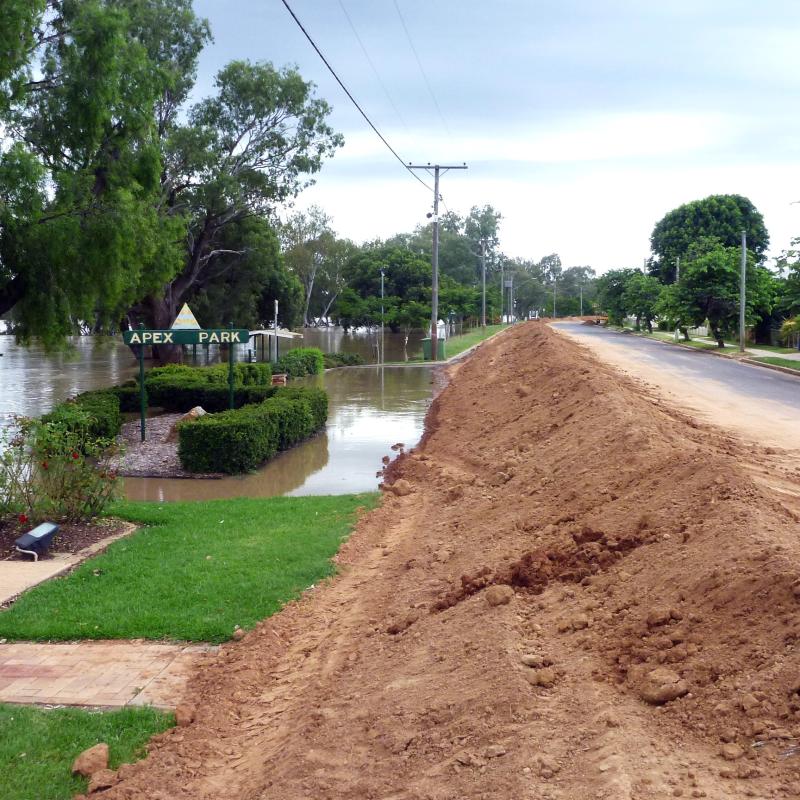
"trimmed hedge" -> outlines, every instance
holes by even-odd
[[[120,412],[138,412],[140,409],[140,402],[139,385],[137,380],[131,379],[122,384],[112,387],[109,391],[113,392],[119,399],[120,407]],[[147,389],[145,386],[145,399],[147,404]]]
[[[277,389],[276,396],[282,398],[301,399],[308,403],[314,420],[314,431],[324,426],[327,420],[328,412],[328,396],[324,389],[312,387],[281,387]]]
[[[327,395],[320,389],[293,388],[281,389],[272,397],[256,405],[246,405],[241,408],[204,416],[195,421],[179,424],[178,429],[179,443],[178,452],[182,467],[191,472],[219,472],[234,474],[252,470],[276,454],[307,438],[324,424],[327,417]]]
[[[195,380],[177,381],[165,378],[146,382],[146,386],[150,405],[161,407],[170,412],[185,412],[195,406],[202,406],[205,411],[212,413],[229,409],[229,389],[227,385],[207,383]],[[234,408],[240,408],[245,405],[262,402],[274,395],[276,389],[271,386],[240,386],[234,386]]]
[[[324,356],[324,365],[326,369],[347,366],[360,366],[365,364],[365,360],[362,356],[356,353],[342,352],[326,353]]]
[[[146,376],[145,382],[149,405],[161,407],[168,411],[185,412],[190,408],[199,405],[209,412],[218,412],[229,409],[228,367],[225,363],[209,367],[193,367],[181,365],[171,365],[151,369]],[[248,404],[259,403],[273,396],[274,390],[271,385],[271,365],[264,363],[234,364],[234,405],[236,409]]]
[[[146,375],[146,384],[153,379],[163,379],[167,378],[184,381],[189,380],[214,384],[223,384],[227,386],[229,368],[227,363],[222,363],[211,366],[205,367],[196,367],[185,365],[168,365],[150,369]],[[234,363],[234,379],[236,385],[270,385],[272,373],[271,364],[263,362],[256,363]]]
[[[292,379],[314,374],[321,374],[324,370],[324,356],[321,350],[317,348],[297,348],[290,350],[280,357],[276,363],[275,369],[276,373],[285,373]]]
[[[113,390],[98,390],[83,393],[72,399],[58,405],[49,413],[41,417],[43,422],[61,425],[67,430],[81,434],[82,438],[95,439],[112,439],[118,435],[122,424],[122,417],[120,411],[120,399]]]

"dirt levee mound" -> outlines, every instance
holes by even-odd
[[[672,410],[540,323],[529,323],[494,338],[453,371],[451,382],[433,404],[423,445],[390,467],[387,482],[406,481],[363,521],[339,557],[344,573],[222,651],[193,681],[194,723],[158,738],[149,757],[104,796],[118,798],[394,798],[406,800],[455,800],[459,798],[532,798],[800,797],[800,643],[800,568],[797,513],[784,499],[759,488],[751,477],[770,457]]]

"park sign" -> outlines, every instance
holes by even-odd
[[[228,384],[229,406],[233,410],[235,397],[234,345],[249,343],[250,333],[248,329],[235,329],[232,324],[228,329],[201,329],[188,306],[185,303],[171,329],[146,329],[142,326],[138,329],[123,331],[123,340],[126,345],[138,346],[140,411],[140,421],[141,441],[145,441],[146,429],[147,399],[144,362],[145,347],[156,345],[208,345],[212,344],[228,345]]]
[[[174,328],[166,330],[136,329],[123,332],[123,340],[126,345],[145,345],[143,346],[174,344],[178,345],[189,344],[247,344],[250,337],[249,329],[179,329]]]

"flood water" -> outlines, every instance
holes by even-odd
[[[379,363],[380,332],[361,329],[345,333],[343,329],[331,327],[304,328],[304,339],[294,341],[292,346],[318,347],[325,352],[342,352],[355,353],[363,357],[367,363]],[[423,332],[419,331],[412,331],[407,340],[404,333],[393,333],[387,329],[384,334],[383,343],[385,354],[383,362],[402,362],[421,357]]]
[[[339,494],[377,489],[382,456],[394,457],[391,445],[399,443],[412,447],[421,437],[425,415],[432,395],[431,370],[428,366],[343,368],[294,383],[322,386],[329,394],[329,415],[326,429],[308,441],[276,457],[255,473],[213,480],[189,479],[125,478],[125,493],[128,499],[166,501],[287,495]]]
[[[39,345],[23,347],[16,344],[12,335],[0,335],[0,428],[8,424],[14,415],[38,416],[51,410],[54,405],[81,392],[120,383],[137,373],[137,364],[130,351],[121,341],[110,337],[75,337],[71,340],[72,348],[64,353],[47,354]]]
[[[168,479],[126,479],[125,494],[132,499],[157,500],[188,500],[221,497],[344,493],[374,490],[380,480],[376,477],[383,455],[395,455],[389,448],[400,441],[410,448],[419,440],[432,392],[430,367],[422,365],[344,368],[305,380],[324,387],[329,394],[330,408],[326,430],[312,439],[275,458],[256,473],[216,480]],[[19,347],[11,337],[0,334],[0,429],[10,424],[14,415],[37,416],[47,412],[57,403],[81,392],[117,384],[136,374],[138,366],[130,350],[117,339],[105,337],[74,337],[70,352],[47,354],[40,346]],[[319,347],[327,352],[343,351],[360,353],[368,361],[374,360],[375,333],[346,334],[340,329],[306,329],[305,338],[295,343]],[[419,353],[419,336],[406,346],[404,335],[385,332],[386,360],[402,361]]]

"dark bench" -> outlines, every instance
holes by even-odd
[[[59,525],[49,522],[45,522],[19,537],[15,542],[15,546],[18,551],[29,555],[33,555],[35,561],[38,561],[38,557],[45,554],[51,543],[53,538],[59,529]]]

